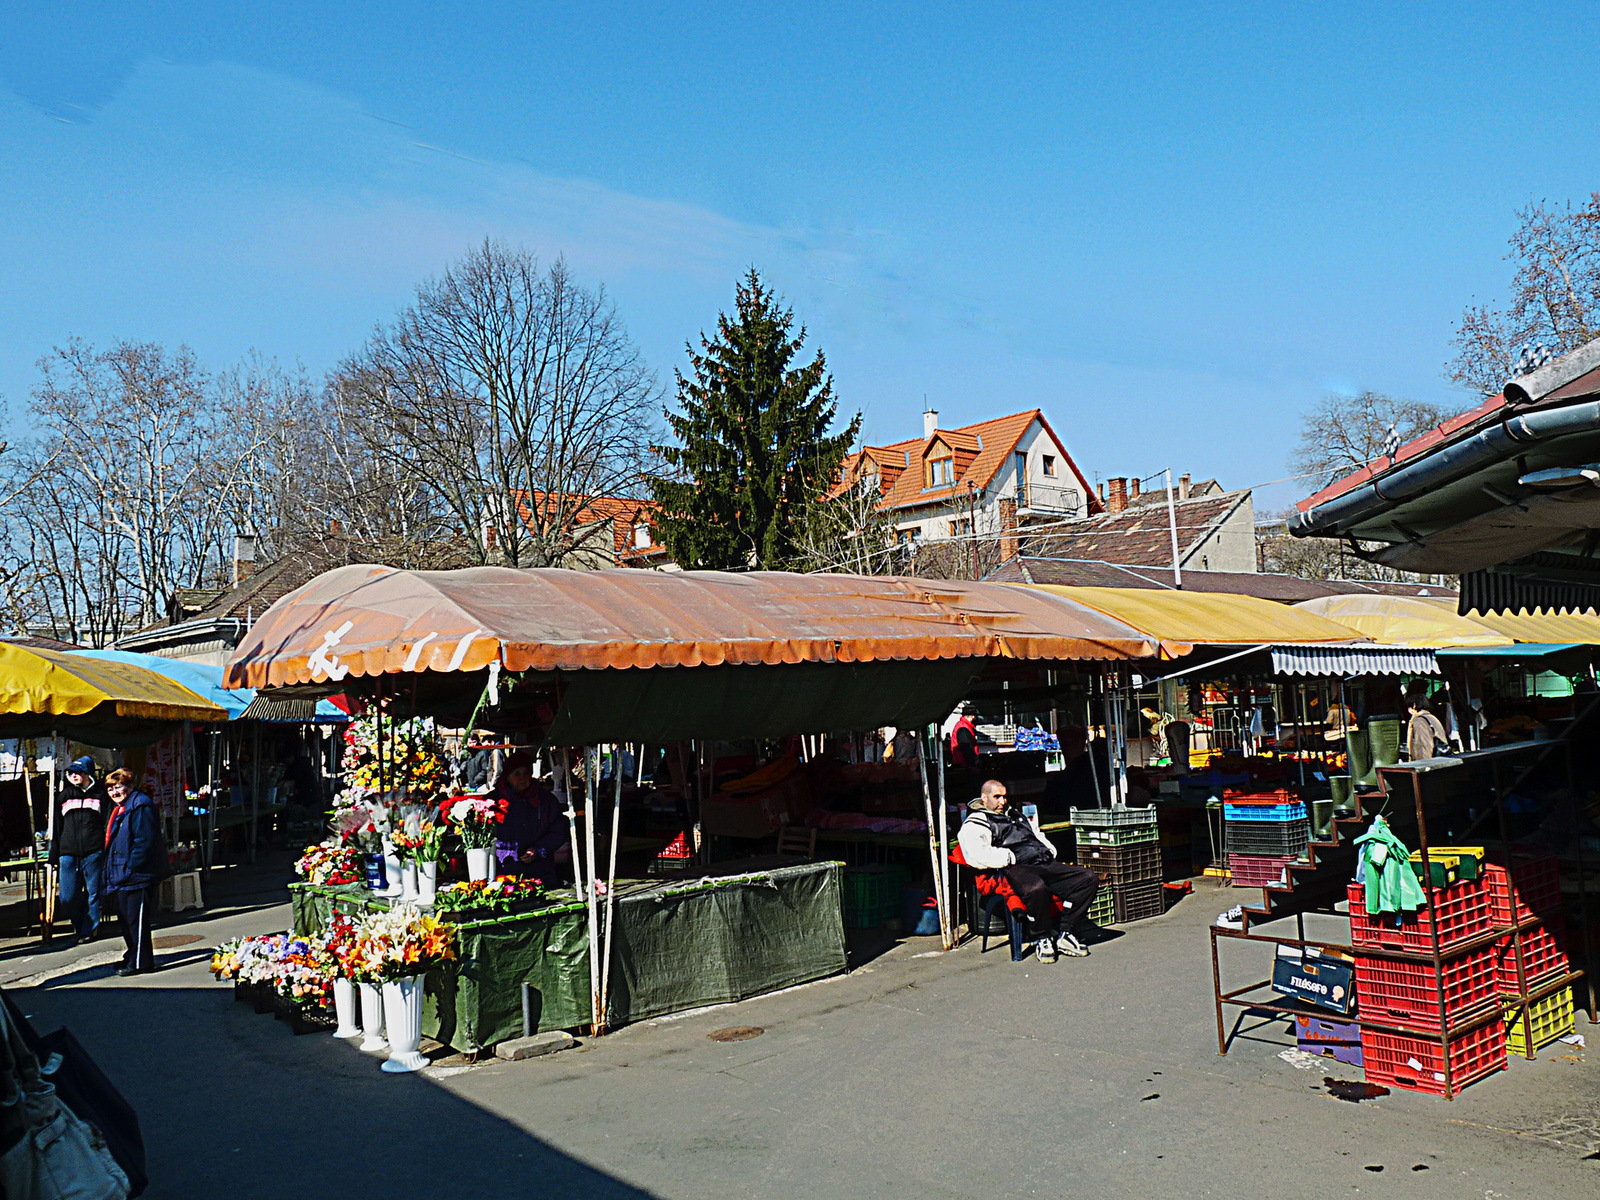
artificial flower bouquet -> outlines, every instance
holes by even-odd
[[[440,807],[440,813],[456,831],[467,849],[487,849],[495,847],[499,826],[505,819],[506,801],[485,795],[459,794],[447,798]]]
[[[358,924],[345,962],[351,978],[361,983],[384,983],[421,975],[456,961],[459,955],[455,927],[421,911],[413,905],[398,905],[385,911],[373,913]]]
[[[379,752],[378,714],[370,713],[350,723],[345,735],[346,746],[342,759],[345,775],[355,788],[368,793],[403,785],[414,795],[438,795],[448,785],[448,771],[441,739],[431,718],[414,718],[402,722],[386,721],[383,731],[382,756]]]
[[[296,873],[311,884],[350,884],[363,882],[364,876],[359,851],[330,837],[327,841],[307,847],[295,867]]]
[[[484,908],[496,911],[510,912],[518,904],[544,899],[545,889],[538,880],[511,876],[504,876],[488,882],[481,881],[461,882],[442,889],[437,894],[434,903],[436,910],[449,911]]]

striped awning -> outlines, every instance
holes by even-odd
[[[1314,676],[1415,675],[1439,675],[1440,671],[1434,650],[1369,645],[1326,646],[1318,645],[1280,645],[1271,648],[1273,674]]]

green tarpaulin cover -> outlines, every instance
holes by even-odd
[[[824,861],[742,874],[663,883],[618,895],[608,1023],[613,1027],[705,1005],[734,1001],[840,973],[847,968],[840,895],[842,864]],[[591,1018],[586,914],[582,905],[570,903],[537,912],[462,923],[460,970],[427,976],[424,1033],[463,1052],[480,1050],[522,1034],[521,983],[530,982],[535,1031],[586,1026]],[[388,905],[361,886],[291,885],[295,933],[320,931],[335,908],[356,915]]]

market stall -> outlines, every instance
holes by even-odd
[[[304,696],[340,690],[367,704],[376,724],[363,804],[382,806],[412,786],[418,721],[502,732],[514,744],[537,748],[548,782],[566,799],[575,902],[580,904],[589,986],[589,1023],[598,1030],[701,994],[747,994],[844,969],[837,866],[821,865],[738,885],[686,879],[639,895],[619,890],[616,869],[622,826],[622,771],[603,787],[603,744],[673,746],[695,823],[732,797],[715,792],[717,749],[733,739],[776,740],[893,725],[914,731],[925,841],[946,945],[951,943],[947,834],[933,814],[942,779],[925,733],[996,664],[1124,660],[1158,653],[1152,640],[1112,618],[1062,598],[964,582],[774,574],[527,571],[410,572],[356,566],[333,571],[284,598],[258,620],[226,669],[229,686],[271,687]],[[467,970],[501,970],[467,953],[461,972],[473,989],[464,1038],[482,1043],[485,1028],[502,1034],[505,987],[521,985],[502,978],[482,992]],[[497,923],[491,940],[531,939],[536,952],[573,914],[547,913],[516,933]],[[703,929],[688,960],[673,932],[674,921]],[[744,926],[775,922],[773,940],[749,936]],[[685,986],[677,977],[717,981],[710,993]],[[598,855],[600,828],[609,823],[610,856]],[[671,885],[707,892],[702,899],[661,890]],[[538,1003],[567,1021],[565,1000]],[[452,986],[440,979],[428,985],[435,998]],[[571,965],[563,949],[554,976]]]

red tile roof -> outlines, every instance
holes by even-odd
[[[846,484],[858,476],[864,457],[878,464],[885,497],[880,507],[885,510],[904,509],[950,502],[967,495],[969,487],[980,493],[989,487],[1033,422],[1038,420],[1082,489],[1091,513],[1102,507],[1089,484],[1038,408],[965,426],[935,431],[930,437],[868,447],[848,457],[841,476]],[[925,488],[927,452],[935,441],[942,441],[955,452],[955,481],[949,486]]]

